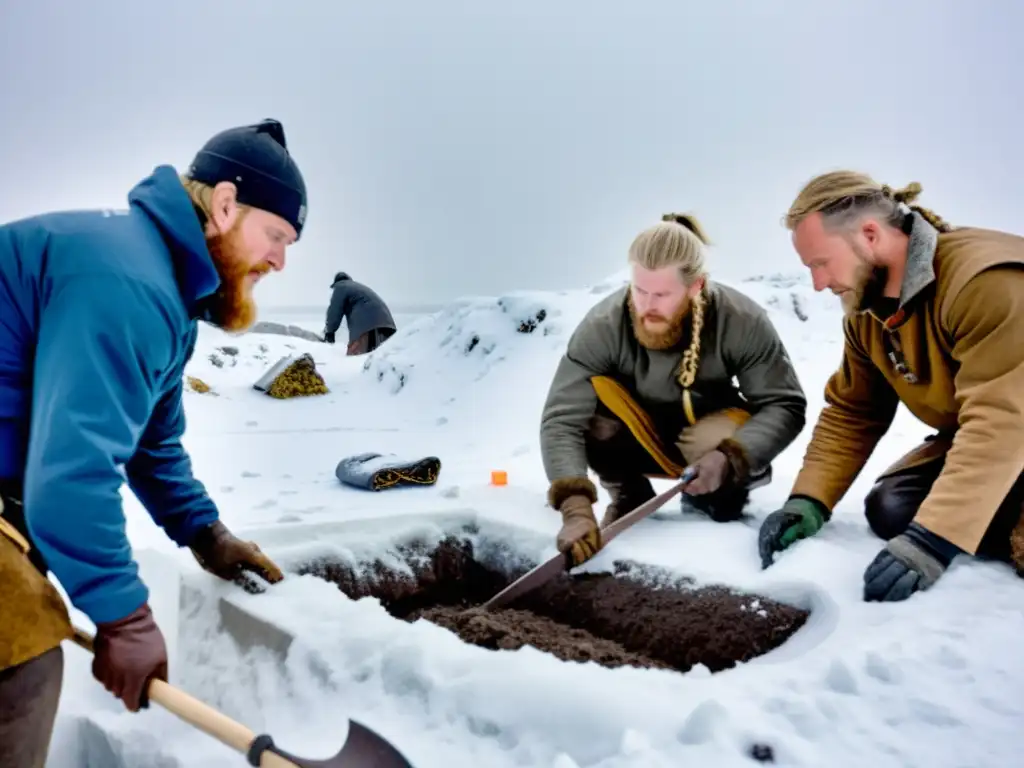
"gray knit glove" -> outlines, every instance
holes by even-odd
[[[929,588],[940,578],[954,557],[964,551],[916,523],[912,521],[906,532],[891,539],[883,550],[879,552],[864,572],[864,601],[903,601],[917,591]]]

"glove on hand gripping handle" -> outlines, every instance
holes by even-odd
[[[92,671],[95,678],[109,691],[122,700],[127,708],[132,712],[148,707],[147,690],[150,680],[155,678],[166,682],[168,678],[168,657],[164,638],[154,619],[149,604],[145,603],[129,615],[116,621],[98,624],[93,644],[94,652]]]

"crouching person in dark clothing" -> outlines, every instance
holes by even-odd
[[[349,334],[347,355],[361,355],[375,350],[396,332],[396,325],[388,307],[381,297],[369,287],[354,280],[345,272],[337,272],[332,285],[332,296],[326,315],[324,341],[332,344],[343,319],[347,319]]]
[[[56,212],[0,226],[0,427],[0,766],[44,767],[61,691],[64,641],[74,636],[67,607],[48,576],[51,571],[70,599],[96,626],[92,674],[132,712],[147,706],[148,682],[168,677],[167,650],[126,537],[120,489],[124,479],[155,521],[178,546],[188,546],[202,567],[225,580],[244,578],[249,570],[274,583],[284,574],[255,544],[236,538],[220,520],[217,507],[196,477],[181,441],[185,426],[182,398],[184,368],[193,353],[200,319],[229,331],[244,331],[256,320],[252,289],[264,274],[284,267],[285,249],[300,237],[306,211],[305,184],[286,148],[283,129],[275,120],[219,133],[200,151],[185,176],[162,165],[129,192],[127,211]]]

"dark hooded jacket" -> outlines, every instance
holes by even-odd
[[[325,333],[336,333],[343,319],[347,318],[349,333],[349,344],[367,332],[376,329],[396,330],[396,325],[389,309],[381,297],[369,287],[352,279],[345,272],[338,272],[332,284],[332,297],[326,313]]]

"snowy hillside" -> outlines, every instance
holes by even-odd
[[[344,358],[344,348],[268,334],[233,337],[205,327],[189,372],[211,390],[187,392],[188,449],[229,527],[255,540],[290,573],[284,582],[252,595],[201,572],[187,551],[176,550],[126,492],[130,534],[172,649],[172,682],[305,758],[327,758],[342,746],[350,716],[392,741],[416,767],[640,768],[775,765],[811,767],[912,766],[935,768],[1006,766],[1019,762],[1019,735],[1024,724],[1024,663],[1012,650],[1024,632],[1020,582],[1006,566],[958,561],[934,589],[899,605],[866,605],[860,600],[862,571],[882,544],[868,531],[859,503],[875,474],[927,433],[904,412],[826,529],[761,572],[756,543],[758,523],[784,500],[819,408],[824,381],[840,358],[840,316],[833,296],[813,294],[804,276],[777,275],[734,284],[768,307],[800,372],[810,403],[807,429],[775,466],[775,483],[754,493],[748,518],[725,526],[679,513],[677,501],[618,538],[584,569],[597,572],[619,567],[649,585],[692,579],[690,587],[719,586],[741,591],[729,623],[710,627],[666,613],[664,624],[677,623],[687,671],[560,660],[581,648],[494,650],[465,643],[450,631],[397,607],[429,561],[424,555],[445,538],[471,548],[478,565],[446,552],[464,590],[488,588],[551,555],[560,517],[544,505],[546,486],[538,448],[538,417],[549,381],[569,334],[587,309],[626,279],[621,274],[592,289],[467,299],[407,325],[380,350],[363,358]],[[245,759],[157,708],[132,716],[91,679],[87,654],[71,646],[51,766],[164,768],[245,765]],[[340,458],[366,451],[440,457],[442,468],[436,486],[367,492],[340,485],[333,473]],[[310,352],[331,391],[325,396],[278,401],[254,391],[251,384],[282,355]],[[729,636],[806,612],[806,621],[778,648],[728,669],[711,660]],[[620,652],[593,640],[594,657],[606,661]],[[490,485],[493,469],[508,471],[508,486]],[[317,572],[368,598],[354,600]],[[603,623],[613,635],[627,610]]]

